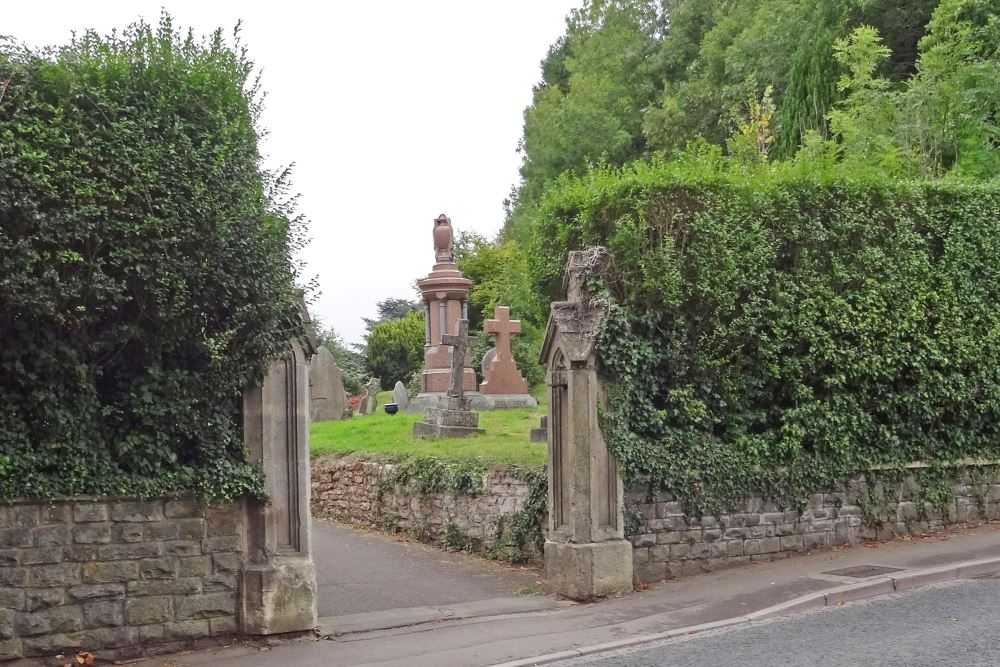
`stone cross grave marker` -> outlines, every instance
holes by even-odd
[[[484,321],[484,332],[496,334],[495,357],[484,371],[484,381],[480,387],[481,394],[494,394],[517,395],[529,393],[527,384],[518,371],[511,352],[511,335],[521,333],[521,321],[510,319],[510,308],[505,306],[496,306],[494,312],[494,319]]]
[[[456,326],[456,334],[442,336],[442,344],[453,346],[450,385],[447,393],[448,399],[446,408],[428,408],[422,421],[413,424],[413,435],[418,438],[439,437],[463,437],[484,433],[483,429],[478,428],[478,413],[468,409],[469,399],[464,397],[463,380],[467,350],[477,342],[476,338],[468,335],[468,319],[460,319]]]
[[[381,387],[379,378],[372,377],[369,382],[366,388],[366,393],[362,400],[361,411],[361,415],[374,415],[377,410],[377,395]]]
[[[464,398],[463,383],[464,366],[467,350],[475,346],[479,340],[475,337],[468,335],[468,319],[460,319],[457,324],[457,331],[455,335],[448,334],[442,335],[442,344],[453,346],[450,382],[447,394],[449,398],[456,398],[460,399]]]

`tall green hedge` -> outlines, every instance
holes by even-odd
[[[853,473],[923,461],[931,464],[968,458],[1000,459],[1000,182],[885,182],[877,174],[857,175],[807,163],[749,166],[730,162],[711,151],[670,164],[642,163],[620,170],[596,170],[581,178],[563,178],[547,198],[532,261],[537,287],[555,298],[561,290],[559,270],[567,250],[597,244],[608,247],[614,263],[606,278],[610,310],[599,340],[599,357],[613,391],[602,425],[628,480],[670,490],[704,511],[718,511],[752,490],[791,501]]]
[[[9,41],[0,43],[0,439],[0,498],[111,493],[145,495],[176,490],[226,497],[261,490],[259,475],[244,459],[239,415],[241,390],[260,375],[291,334],[300,329],[291,253],[298,237],[280,196],[285,184],[261,171],[256,122],[260,102],[244,50],[227,44],[219,32],[203,42],[178,33],[165,15],[158,28],[139,24],[105,38],[89,32],[62,48],[36,53]]]

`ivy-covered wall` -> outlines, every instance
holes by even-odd
[[[597,345],[610,400],[601,425],[629,486],[669,492],[689,513],[719,516],[755,493],[784,505],[803,504],[816,489],[834,488],[857,475],[923,461],[934,475],[947,461],[1000,459],[1000,183],[893,182],[804,159],[792,164],[749,165],[723,159],[716,150],[703,148],[670,165],[656,161],[564,179],[549,193],[533,251],[533,273],[538,289],[556,298],[562,289],[560,269],[567,250],[602,244],[612,255],[613,268],[602,278],[611,307]]]
[[[0,316],[0,500],[83,494],[149,496],[189,490],[204,496],[229,497],[260,490],[259,476],[244,460],[239,412],[241,391],[263,371],[301,325],[291,255],[298,242],[297,224],[284,201],[284,176],[262,173],[258,149],[260,97],[245,50],[217,33],[203,41],[175,29],[165,14],[158,28],[139,23],[106,38],[87,31],[63,47],[37,52],[0,38]]]

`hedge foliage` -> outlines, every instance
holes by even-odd
[[[11,42],[0,42],[0,344],[0,499],[76,494],[153,494],[183,490],[223,498],[260,490],[260,475],[245,461],[239,415],[241,391],[262,372],[301,324],[291,254],[300,238],[284,197],[285,180],[261,171],[256,122],[260,99],[244,49],[227,44],[219,32],[203,42],[177,32],[165,14],[158,27],[139,24],[105,38],[89,32],[61,48],[36,53]]]
[[[676,492],[695,509],[711,513],[732,504],[750,490],[793,501],[851,474],[918,461],[935,463],[966,458],[997,459],[1000,450],[1000,182],[891,182],[873,174],[850,174],[812,154],[792,163],[747,165],[723,158],[716,149],[699,149],[675,163],[641,162],[622,169],[597,169],[580,178],[563,178],[546,199],[532,263],[539,290],[558,298],[565,251],[597,244],[609,248],[614,265],[605,282],[610,309],[597,343],[602,367],[612,386],[602,426],[628,480]]]

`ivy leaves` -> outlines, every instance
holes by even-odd
[[[806,177],[791,164],[762,165],[749,172],[692,155],[672,164],[655,162],[614,170],[597,170],[580,179],[565,179],[544,203],[541,256],[558,256],[573,237],[609,246],[616,269],[606,297],[613,300],[597,341],[603,372],[610,381],[609,409],[602,415],[602,427],[627,479],[674,492],[693,510],[714,513],[757,491],[792,502],[859,471],[900,467],[910,462],[992,458],[1000,455],[1000,338],[1000,284],[993,278],[1000,255],[1000,191],[995,184],[966,185],[955,182],[891,182],[838,167],[818,167]]]

